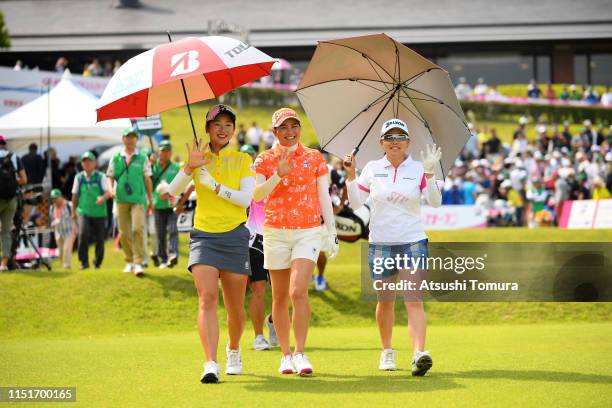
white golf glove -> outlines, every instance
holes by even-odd
[[[216,191],[217,183],[212,175],[203,167],[200,170],[199,183],[213,191]]]
[[[330,234],[328,235],[329,243],[329,251],[328,255],[329,259],[333,259],[338,255],[339,249],[339,242],[336,234]]]
[[[429,145],[426,145],[426,150],[427,154],[425,156],[422,150],[420,153],[423,165],[425,173],[431,173],[431,174],[435,173],[435,166],[439,163],[442,154],[441,149],[434,144],[433,146]]]

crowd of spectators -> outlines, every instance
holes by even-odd
[[[107,60],[102,62],[97,58],[95,58],[90,62],[85,63],[82,68],[81,74],[86,77],[111,77],[119,68],[122,64],[120,60],[115,60],[114,62]],[[69,62],[66,57],[59,57],[56,62],[54,68],[54,72],[63,73],[68,68]],[[24,64],[22,60],[17,60],[13,68],[14,70],[18,71],[31,69],[34,70],[39,70],[38,66],[31,68]]]
[[[607,107],[612,107],[612,89],[607,85],[605,89],[600,95],[593,86],[585,84],[581,85],[571,84],[562,84],[560,93],[554,89],[553,84],[549,83],[543,88],[539,85],[535,79],[532,79],[527,87],[525,95],[528,99],[545,99],[551,101],[557,100],[564,101],[581,101],[589,105],[595,105],[600,104]],[[473,87],[467,82],[466,78],[460,77],[458,83],[455,87],[455,93],[459,99],[467,99],[472,96],[480,97],[489,100],[494,100],[504,96],[497,89],[496,85],[487,85],[483,78],[479,78]]]
[[[528,119],[522,116],[510,140],[509,134],[506,143],[500,139],[495,128],[488,129],[485,125],[481,128],[470,126],[471,136],[445,181],[443,188],[443,204],[450,205],[461,204],[476,205],[488,212],[490,225],[528,225],[532,227],[540,225],[553,225],[558,222],[564,202],[568,200],[608,199],[612,190],[612,127],[594,126],[589,119],[585,121],[580,132],[571,132],[569,123],[550,126],[543,123],[534,124],[538,135],[535,140],[527,140]]]

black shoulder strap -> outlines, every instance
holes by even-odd
[[[133,157],[129,164],[128,164],[126,159],[124,155],[119,154],[124,163],[125,167],[115,179],[118,181],[119,181],[120,177],[128,171],[129,167],[129,165],[133,162],[134,158]],[[134,154],[136,154],[135,152]]]
[[[162,169],[161,173],[159,174],[157,178],[154,178],[153,182],[153,186],[157,186],[156,185],[161,179],[161,178],[166,171],[170,166],[173,163],[169,162],[168,163],[166,167]],[[160,165],[161,167],[161,164]]]

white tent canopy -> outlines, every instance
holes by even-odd
[[[51,91],[28,103],[20,108],[0,117],[0,132],[6,136],[10,150],[17,150],[26,146],[30,143],[42,140],[47,143],[47,130],[49,126],[51,144],[62,141],[120,142],[122,131],[131,124],[129,119],[111,120],[96,124],[96,107],[98,103],[97,97],[74,82],[70,79],[70,73],[66,71],[62,79]]]

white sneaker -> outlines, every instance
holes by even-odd
[[[324,276],[322,275],[320,275],[316,277],[315,286],[315,290],[319,292],[325,291],[327,288],[326,280]]]
[[[269,345],[273,347],[274,346],[278,346],[278,340],[273,323],[271,321],[271,314],[270,314],[266,316],[266,324],[268,328],[269,340]]]
[[[270,349],[270,345],[269,343],[263,335],[259,335],[254,339],[253,346],[254,350],[260,351],[264,350],[268,350]]]
[[[326,290],[327,290],[327,281],[325,280],[325,276],[321,275],[318,275],[315,284],[315,290],[318,292],[322,292]]]
[[[123,270],[124,273],[132,273],[133,271],[133,264],[131,263],[126,263],[126,264]]]
[[[209,361],[204,364],[204,369],[200,381],[203,383],[219,383],[219,365],[213,361]]]
[[[424,376],[427,371],[433,366],[433,362],[431,357],[428,351],[415,351],[412,362],[412,376]]]
[[[228,344],[226,347],[226,353],[227,357],[225,373],[229,375],[238,375],[242,373],[242,365],[240,349],[236,350],[230,350]]]
[[[292,374],[296,373],[296,371],[293,362],[292,356],[290,354],[282,357],[281,358],[280,366],[278,370],[280,374]]]
[[[133,271],[136,276],[141,276],[144,274],[144,270],[142,265],[140,264],[134,264]]]
[[[302,353],[298,353],[293,355],[293,363],[297,372],[301,376],[308,376],[312,375],[313,371],[313,367],[309,362],[307,357]]]
[[[396,355],[394,350],[389,348],[390,349],[385,349],[381,352],[379,366],[379,370],[388,371],[394,371],[397,369],[395,359]]]

